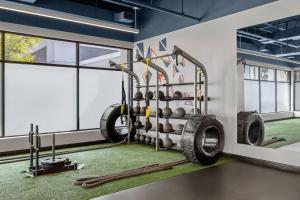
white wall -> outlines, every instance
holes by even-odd
[[[237,116],[237,59],[236,53],[237,49],[236,38],[236,30],[242,28],[291,16],[300,14],[300,5],[299,0],[280,0],[275,2],[214,20],[176,31],[144,40],[145,50],[151,45],[156,49],[160,40],[167,36],[168,46],[168,53],[170,53],[173,45],[177,45],[203,63],[208,72],[209,82],[209,96],[213,98],[209,105],[209,113],[214,113],[221,119],[225,127],[226,135],[225,152],[257,158],[292,165],[300,166],[300,157],[298,153],[237,144]]]

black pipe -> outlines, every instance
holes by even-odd
[[[183,17],[185,18],[200,21],[198,22],[202,21],[202,18],[204,17],[199,18],[189,15],[187,15],[183,13],[176,12],[171,10],[159,7],[149,4],[140,2],[135,2],[128,0],[121,0],[121,2],[128,3],[132,5],[138,6],[141,7],[146,8],[157,11],[162,12],[167,14],[171,14],[176,16]]]
[[[39,128],[37,125],[35,131],[36,140],[36,144],[35,151],[36,155],[35,156],[36,160],[35,169],[34,176],[38,176],[39,162],[39,155],[40,143]]]
[[[31,169],[33,166],[34,147],[33,142],[33,134],[34,134],[33,130],[34,132],[33,128],[33,124],[30,124],[29,140],[30,146],[30,163],[29,168]]]
[[[52,160],[55,161],[55,133],[53,133],[52,136]]]

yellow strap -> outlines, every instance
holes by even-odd
[[[121,115],[124,114],[125,106],[124,104],[121,104]]]
[[[149,66],[150,58],[146,58],[146,66],[147,74],[148,76]]]
[[[150,117],[150,106],[147,106],[146,109],[146,114],[145,112],[146,119],[149,119]]]
[[[124,71],[125,65],[123,64],[119,65],[121,66],[122,76],[122,80],[124,80]]]

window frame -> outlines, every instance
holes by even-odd
[[[101,127],[93,127],[86,129],[80,129],[80,92],[79,88],[80,78],[80,69],[86,69],[97,70],[104,71],[102,70],[115,71],[120,71],[119,69],[98,67],[81,66],[79,58],[80,54],[80,44],[93,45],[110,48],[114,48],[128,51],[127,52],[127,61],[132,60],[132,49],[122,47],[106,45],[96,44],[87,42],[83,42],[79,40],[69,40],[52,37],[46,37],[38,35],[14,32],[10,31],[0,30],[1,48],[0,62],[1,74],[1,106],[2,110],[1,115],[2,116],[1,123],[2,124],[0,138],[19,137],[25,135],[7,136],[5,134],[5,77],[5,64],[8,63],[17,64],[21,64],[25,66],[31,65],[35,65],[51,67],[75,68],[76,70],[76,109],[76,128],[77,129],[73,130],[58,131],[54,133],[61,133],[83,131],[93,130],[97,130]],[[34,37],[45,39],[74,43],[76,48],[75,51],[75,65],[67,64],[40,63],[38,62],[27,62],[7,60],[5,58],[5,34],[15,34],[23,36]],[[48,134],[54,132],[44,132],[40,134]],[[132,69],[132,65],[129,65],[129,68]]]
[[[258,69],[258,79],[248,79],[244,77],[244,82],[245,80],[250,81],[257,81],[259,86],[259,108],[258,112],[261,114],[275,113],[282,112],[287,112],[291,111],[291,86],[292,82],[291,72],[290,70],[286,70],[268,67],[256,66],[255,65],[244,64],[244,67],[247,65],[251,67],[257,67]],[[262,101],[261,95],[262,97],[261,84],[263,82],[271,82],[275,83],[275,112],[262,113]],[[278,83],[289,83],[289,111],[278,111],[278,100],[277,95],[278,91],[277,87]],[[262,80],[261,77],[261,68],[274,70],[274,80]],[[289,77],[288,81],[278,81],[277,79],[277,75],[278,71],[284,71],[289,72]],[[300,81],[300,80],[298,81],[299,83]],[[295,94],[294,97],[295,99]],[[299,71],[300,73],[300,70]],[[244,102],[245,104],[245,101]]]

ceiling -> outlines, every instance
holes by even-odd
[[[237,37],[237,43],[239,48],[256,51],[273,55],[277,57],[290,59],[296,61],[300,61],[300,15],[295,16],[278,20],[249,27],[238,30]]]

